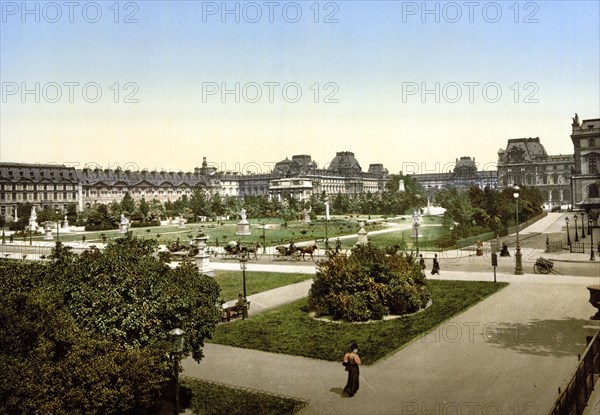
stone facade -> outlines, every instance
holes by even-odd
[[[75,168],[62,165],[40,164],[0,163],[0,214],[7,220],[14,220],[18,204],[29,202],[38,209],[49,207],[65,213],[67,204],[77,203],[79,198],[79,178]]]
[[[47,205],[65,212],[68,203],[76,203],[79,211],[97,204],[108,204],[121,201],[127,192],[135,199],[156,200],[161,202],[174,201],[185,195],[189,197],[195,189],[200,188],[210,195],[218,193],[224,196],[242,197],[249,196],[267,196],[281,199],[291,197],[304,201],[314,194],[326,193],[332,195],[339,193],[352,194],[367,192],[382,192],[389,178],[387,170],[380,164],[372,164],[367,172],[363,172],[352,152],[339,152],[326,169],[320,169],[309,155],[297,155],[276,164],[272,172],[268,174],[241,174],[237,172],[218,172],[203,159],[202,167],[196,168],[194,172],[136,171],[117,169],[77,169],[60,165],[0,163],[0,213],[8,220],[13,219],[18,204],[29,202],[41,210]]]
[[[500,188],[518,186],[534,186],[540,190],[547,210],[557,206],[566,206],[571,204],[570,181],[571,171],[574,165],[573,155],[548,155],[539,138],[525,138],[509,139],[506,148],[498,150],[498,183]]]
[[[484,189],[487,185],[492,188],[497,188],[497,173],[495,170],[491,171],[478,171],[474,158],[464,156],[459,159],[457,157],[453,170],[446,173],[433,173],[417,174],[413,176],[415,180],[423,186],[428,192],[451,187],[464,188],[469,187],[474,185]]]
[[[587,210],[600,208],[600,118],[584,120],[580,123],[577,113],[573,119],[571,139],[574,147],[574,164],[572,178],[572,191],[574,203],[574,207]]]

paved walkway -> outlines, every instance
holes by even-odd
[[[533,274],[532,268],[526,268],[523,276],[514,276],[514,257],[502,258],[496,280],[510,282],[508,287],[437,327],[430,333],[415,340],[391,356],[372,365],[361,367],[361,385],[359,393],[352,399],[340,396],[347,376],[339,363],[212,344],[205,345],[205,359],[199,364],[188,358],[183,363],[184,375],[298,397],[310,403],[301,414],[508,414],[545,414],[555,398],[558,387],[565,387],[577,362],[577,355],[585,349],[585,332],[583,327],[595,310],[588,302],[589,295],[585,285],[600,284],[600,273],[590,275],[578,269],[579,264],[585,272],[596,265],[576,257],[570,258],[578,263],[564,263],[564,274],[573,269],[578,275]],[[440,276],[429,278],[459,280],[492,280],[493,274],[485,258],[461,254],[453,259],[453,269],[448,258]],[[307,295],[311,280],[250,296],[254,313]],[[542,226],[538,224],[536,232],[552,231],[560,217],[553,216]],[[258,269],[281,270],[295,265],[249,264]],[[308,271],[312,265],[300,265],[302,271]]]

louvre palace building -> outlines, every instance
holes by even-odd
[[[381,164],[371,164],[365,172],[351,151],[337,152],[327,168],[319,168],[309,155],[296,155],[276,163],[272,171],[266,174],[243,174],[235,172],[220,172],[214,167],[209,166],[205,157],[200,167],[191,172],[177,172],[89,168],[79,169],[56,164],[0,163],[0,214],[7,220],[14,220],[18,204],[30,203],[38,209],[48,207],[64,212],[68,204],[76,204],[78,211],[96,204],[108,204],[121,201],[127,192],[136,200],[174,201],[185,195],[189,197],[195,189],[203,189],[207,194],[238,197],[253,196],[265,196],[281,199],[292,197],[303,201],[315,194],[335,195],[339,193],[353,195],[369,192],[382,192],[389,178],[388,170]]]

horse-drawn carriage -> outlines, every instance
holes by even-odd
[[[306,254],[309,254],[311,260],[315,260],[314,259],[313,253],[318,250],[318,246],[315,244],[308,246],[297,246],[292,243],[288,245],[284,245],[276,246],[275,249],[277,251],[276,258],[283,260],[300,260],[300,258],[306,261]]]
[[[224,250],[222,254],[222,259],[238,259],[243,256],[244,256],[250,259],[252,255],[256,260],[258,259],[257,254],[258,250],[263,247],[258,243],[254,245],[248,245],[250,246],[241,245],[238,241],[237,243],[225,245]]]

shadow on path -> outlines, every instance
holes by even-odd
[[[589,321],[571,318],[562,320],[535,320],[528,324],[516,323],[499,323],[484,334],[487,338],[489,343],[495,343],[498,347],[507,348],[523,353],[541,356],[573,356],[583,352],[586,346],[585,341],[586,336],[583,327]]]

